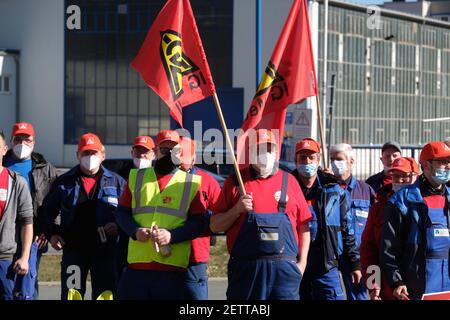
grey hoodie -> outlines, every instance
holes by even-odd
[[[9,170],[7,198],[3,215],[0,221],[0,259],[11,258],[15,253],[17,248],[16,235],[16,229],[19,230],[22,226],[33,223],[33,206],[31,196],[27,186],[26,180],[18,174]],[[19,228],[16,228],[16,221],[17,223]]]

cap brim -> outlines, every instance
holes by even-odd
[[[19,130],[17,130],[17,131],[13,133],[13,137],[14,136],[22,134],[30,136],[34,136],[34,133],[30,133],[29,131]]]
[[[317,153],[321,152],[319,151],[321,150],[317,151],[319,150],[312,148],[303,148],[296,150],[296,153],[303,151],[311,151]]]
[[[154,148],[151,148],[144,144],[135,144],[131,147],[133,148],[138,146],[148,149],[146,150],[151,150]]]
[[[158,145],[162,144],[161,143],[169,141],[169,142],[173,142],[178,144],[180,142],[172,139],[165,139],[160,141],[156,144]]]
[[[399,171],[405,173],[416,173],[413,171],[401,168],[394,168],[387,171],[389,172],[386,173],[391,174],[392,174],[393,171]]]
[[[402,149],[397,146],[390,144],[383,146],[382,151],[383,152],[388,149],[394,149],[398,151],[399,152],[403,151],[401,150]]]
[[[435,159],[442,159],[449,158],[450,156],[450,151],[448,154],[438,155],[437,155],[430,159],[430,160]]]
[[[84,147],[78,149],[79,152],[86,151],[97,151],[101,152],[102,150],[101,148],[97,148],[88,146],[84,146]]]

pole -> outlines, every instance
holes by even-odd
[[[329,123],[329,129],[327,141],[328,143],[328,150],[331,148],[332,142],[333,119],[334,111],[334,103],[335,83],[336,76],[335,72],[330,74],[330,78],[329,105],[325,102],[328,106],[330,116]]]
[[[328,17],[329,7],[328,0],[324,0],[324,31],[323,54],[323,88],[322,86],[323,94],[323,100],[324,104],[323,109],[323,119],[321,123],[324,129],[325,127],[326,129],[326,118],[327,90],[327,77],[328,79],[327,71],[328,49]],[[323,144],[325,143],[324,141]]]
[[[242,196],[247,194],[243,183],[243,182],[239,169],[234,152],[234,149],[229,136],[228,131],[223,115],[218,97],[216,92],[215,91],[213,96],[214,102],[219,118],[225,136],[227,147],[231,152],[234,167],[239,186],[243,194],[241,194]]]
[[[256,90],[258,89],[260,78],[261,80],[261,25],[262,27],[261,20],[261,0],[255,0],[256,2],[256,55]]]
[[[322,157],[323,163],[326,169],[328,166],[328,164],[326,160],[327,159],[326,154],[327,151],[325,138],[323,128],[323,126],[321,114],[321,111],[320,98],[318,93],[316,96],[317,111],[319,127],[319,131],[320,135],[322,150]]]

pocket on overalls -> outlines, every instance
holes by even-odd
[[[105,203],[109,206],[117,207],[118,205],[118,198],[117,189],[114,187],[105,187],[104,189],[103,187],[101,198],[104,203]]]
[[[368,215],[368,209],[366,208],[355,208],[355,222],[354,226],[355,230],[355,234],[357,241],[358,246],[361,242],[362,233],[363,233],[367,221]]]
[[[256,219],[258,235],[258,240],[259,254],[264,255],[270,255],[279,254],[283,253],[284,249],[284,241],[281,239],[282,237],[280,226],[282,221],[282,214],[272,215],[269,217],[265,217],[261,213]]]

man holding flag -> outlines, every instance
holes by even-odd
[[[173,242],[172,234],[166,231],[182,227],[193,209],[202,207],[199,196],[200,176],[190,174],[178,169],[180,162],[180,137],[176,131],[164,130],[157,135],[155,167],[142,170],[132,170],[124,194],[119,203],[119,209],[116,214],[118,223],[131,238],[128,250],[128,266],[119,284],[118,293],[119,299],[182,299],[184,278],[191,251],[191,241]],[[171,116],[183,127],[182,108],[212,95],[217,99],[213,82],[189,0],[168,0],[154,21],[141,48],[132,65],[141,75],[145,81],[169,107]]]
[[[294,177],[278,168],[276,159],[278,150],[278,141],[271,131],[259,128],[256,132],[256,143],[250,146],[250,158],[252,165],[241,171],[245,188],[249,193],[243,196],[237,185],[236,175],[228,177],[213,211],[210,227],[212,232],[227,232],[227,244],[230,255],[228,266],[228,282],[227,299],[232,300],[298,300],[300,281],[306,265],[310,238],[308,222],[311,218],[311,214],[298,184]]]
[[[295,273],[304,271],[310,236],[307,223],[311,216],[297,182],[288,174],[278,170],[276,163],[279,158],[287,106],[317,94],[317,88],[306,0],[295,0],[286,21],[275,48],[242,126],[242,133],[238,138],[238,161],[242,168],[243,182],[238,193],[237,182],[230,178],[225,182],[215,213],[211,219],[211,230],[215,232],[227,230],[227,242],[231,256],[229,264],[229,284],[227,295],[228,299],[299,299],[299,288],[293,288],[301,279]],[[252,139],[256,130],[256,142]],[[241,178],[238,171],[235,180]],[[297,269],[292,262],[297,262]],[[246,194],[246,189],[252,193]]]

